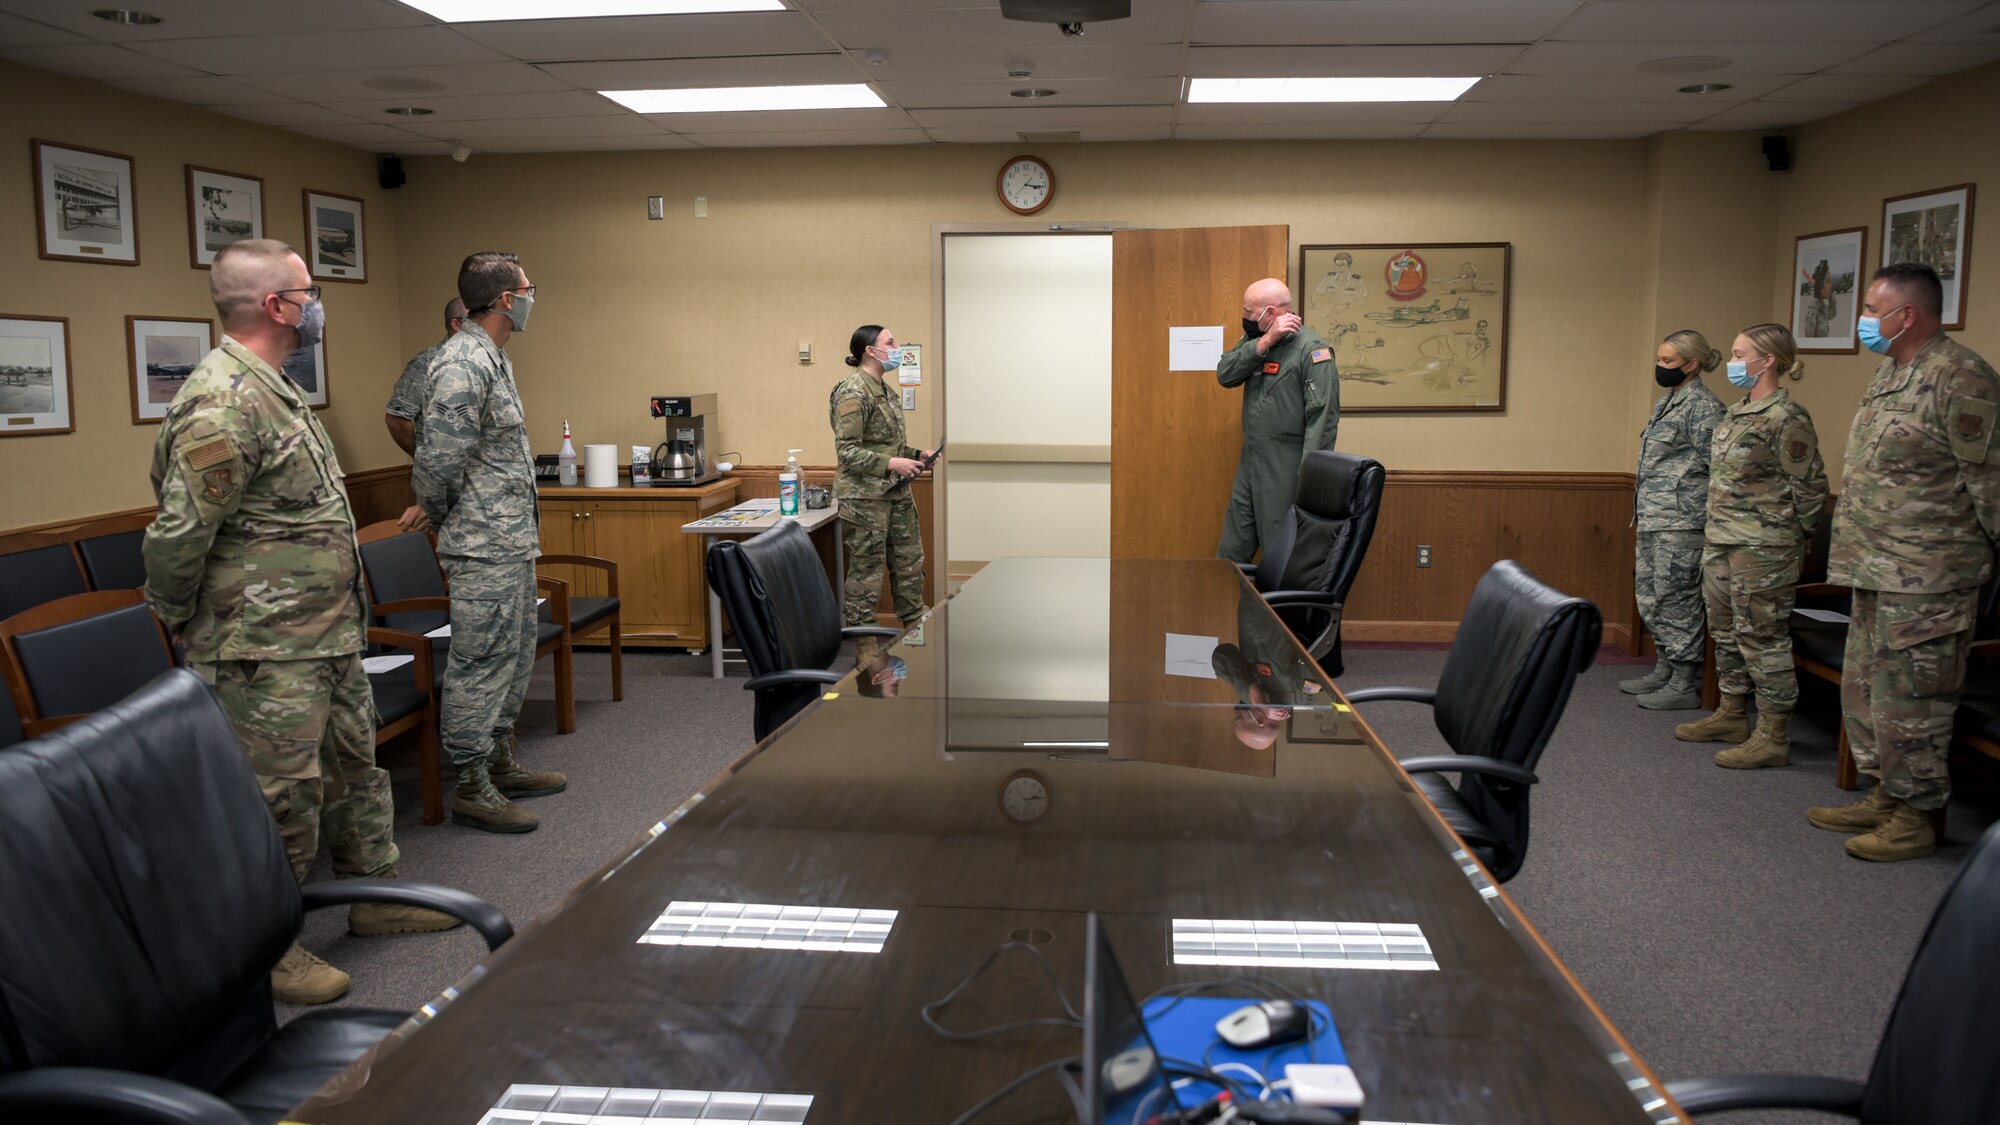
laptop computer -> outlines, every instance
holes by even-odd
[[[1183,1121],[1183,1109],[1112,949],[1098,915],[1092,911],[1087,920],[1083,1071],[1084,1125],[1142,1125]]]

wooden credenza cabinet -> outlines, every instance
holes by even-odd
[[[618,563],[623,645],[699,649],[707,647],[706,593],[701,536],[682,534],[681,525],[737,503],[738,483],[727,478],[690,488],[635,488],[625,484],[615,489],[544,487],[539,492],[542,549],[545,553],[598,556]],[[542,571],[570,583],[573,594],[604,594],[601,572],[591,568],[550,565]]]

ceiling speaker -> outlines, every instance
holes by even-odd
[[[379,186],[386,190],[399,188],[406,183],[406,176],[399,154],[384,154],[379,157],[378,178]]]

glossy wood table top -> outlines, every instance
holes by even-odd
[[[1016,560],[1024,565],[981,574],[926,622],[920,646],[897,646],[910,671],[885,699],[861,694],[853,677],[676,810],[385,1044],[295,1112],[302,1122],[477,1122],[515,1083],[812,1095],[806,1122],[946,1123],[1033,1065],[1081,1052],[1079,1032],[1050,1026],[967,1043],[934,1035],[918,1016],[1009,939],[1034,940],[1072,1000],[1081,1004],[1086,913],[1099,912],[1135,992],[1256,972],[1329,1006],[1374,1121],[1477,1125],[1678,1121],[1656,1085],[1508,901],[1464,854],[1372,734],[1351,746],[1298,739],[1300,713],[1324,713],[1339,700],[1304,654],[1276,643],[1269,614],[1224,562],[1103,562],[1104,628],[1073,618],[1089,606],[1040,583],[1089,571],[1069,562]],[[1175,918],[1415,924],[1430,946],[1436,970],[1177,965],[1171,938]],[[897,912],[879,953],[650,944],[641,941],[672,902],[773,904]],[[1165,674],[1165,631],[1250,648],[1253,684],[1316,683],[1290,719],[1246,729],[1244,693],[1231,679]],[[1060,1004],[1028,955],[1006,954],[940,1017],[955,1029],[1061,1014]],[[988,735],[997,705],[1046,730],[1102,733],[1053,750],[990,738],[953,742],[954,713],[971,705]],[[984,667],[969,681],[953,665],[986,662],[1019,639],[1018,619],[1047,631],[1033,654],[1059,673],[1043,681]],[[1070,1120],[1061,1086],[1044,1078],[977,1120],[1014,1123]],[[1040,815],[1024,823],[1003,809],[1002,789],[1026,769],[1047,788]],[[1073,616],[1037,616],[1044,599]],[[1102,678],[1085,653],[1103,651]]]

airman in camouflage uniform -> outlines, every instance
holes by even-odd
[[[1801,375],[1794,339],[1783,326],[1768,324],[1747,329],[1736,342],[1745,377],[1757,378],[1750,394],[1733,406],[1715,432],[1706,531],[1703,590],[1715,646],[1721,707],[1708,718],[1676,727],[1676,737],[1686,741],[1726,741],[1739,743],[1716,754],[1716,764],[1729,768],[1779,767],[1789,764],[1788,722],[1799,692],[1791,656],[1790,619],[1807,544],[1823,516],[1828,486],[1811,416],[1777,384],[1781,375]],[[1747,701],[1754,685],[1759,717],[1753,734],[1747,727]]]
[[[896,391],[885,384],[883,373],[899,365],[899,350],[890,331],[870,324],[855,331],[847,364],[858,369],[834,386],[829,397],[829,416],[835,439],[837,462],[834,491],[848,555],[845,571],[844,620],[847,626],[874,625],[886,569],[898,621],[907,628],[923,614],[924,556],[916,504],[906,481],[921,472],[920,461],[930,453],[908,445],[904,419]],[[863,641],[864,660],[879,647]]]
[[[513,255],[486,253],[469,256],[459,272],[459,291],[470,313],[458,334],[448,339],[433,363],[412,476],[412,494],[438,532],[437,549],[450,589],[451,636],[443,680],[441,738],[459,776],[450,804],[454,823],[496,832],[519,833],[538,828],[538,820],[508,798],[546,795],[567,788],[561,773],[525,770],[516,760],[513,728],[526,694],[535,657],[537,618],[535,559],[541,555],[536,487],[523,409],[504,344],[526,325],[534,289]]]
[[[1241,415],[1243,443],[1217,551],[1218,557],[1240,562],[1251,562],[1295,500],[1300,465],[1307,452],[1334,448],[1339,420],[1339,388],[1333,350],[1294,313],[1291,292],[1281,279],[1269,278],[1255,282],[1244,292],[1242,325],[1245,335],[1218,363],[1217,381],[1224,388],[1244,387]]]
[[[1713,433],[1725,407],[1700,377],[1721,361],[1702,334],[1684,329],[1663,340],[1657,351],[1656,379],[1671,388],[1656,405],[1641,437],[1635,500],[1635,593],[1640,616],[1658,644],[1656,667],[1646,675],[1620,682],[1620,691],[1640,697],[1639,705],[1651,709],[1675,709],[1691,706],[1703,657],[1704,613],[1701,597],[1701,562]]]
[[[316,341],[322,314],[302,261],[282,242],[255,240],[232,244],[215,261],[209,283],[227,334],[199,363],[175,396],[158,434],[151,474],[159,509],[143,541],[147,602],[184,646],[188,666],[216,689],[276,820],[293,873],[304,883],[323,835],[337,876],[393,877],[397,859],[389,775],[375,764],[373,701],[361,660],[365,629],[354,521],[333,445],[297,386],[277,370],[287,353]],[[279,998],[296,1003],[326,1003],[347,991],[348,977],[294,944],[272,976]],[[458,921],[429,911],[369,904],[352,907],[349,925],[358,935],[447,929]]]
[[[419,437],[419,424],[428,394],[430,368],[450,337],[458,332],[464,320],[466,309],[462,300],[454,296],[444,309],[445,337],[422,351],[408,362],[392,389],[391,397],[385,408],[385,423],[394,441],[407,454],[414,456]],[[405,530],[427,530],[429,526],[420,506],[410,505],[398,521]]]
[[[1828,581],[1852,587],[1852,609],[1843,666],[1842,699],[1847,737],[1859,771],[1878,780],[1872,794],[1854,805],[1810,809],[1807,818],[1820,828],[1855,833],[1846,850],[1859,858],[1890,862],[1927,855],[1937,846],[1929,814],[1942,808],[1949,794],[1948,751],[1975,621],[1978,587],[1992,575],[1995,537],[2000,535],[2000,459],[1991,452],[2000,404],[2000,377],[1983,358],[1941,332],[1941,285],[1929,266],[1901,264],[1878,270],[1862,305],[1861,339],[1886,356],[1868,386],[1853,424],[1832,535]]]

